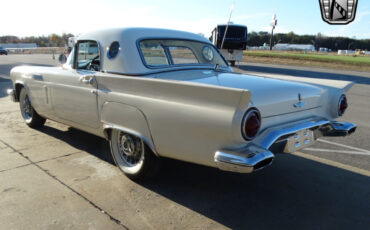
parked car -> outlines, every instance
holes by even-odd
[[[0,47],[0,55],[8,55],[8,51],[6,50],[2,47]]]
[[[342,115],[348,107],[345,92],[352,86],[351,82],[296,78],[291,81],[234,73],[223,57],[212,43],[199,35],[179,31],[161,29],[129,28],[107,30],[88,33],[79,36],[72,52],[65,63],[60,67],[22,66],[13,68],[10,73],[14,88],[7,91],[13,101],[19,102],[21,114],[26,124],[32,128],[41,128],[47,118],[105,138],[109,140],[112,155],[118,167],[131,179],[144,179],[154,174],[162,157],[166,157],[213,167],[232,172],[250,173],[264,168],[272,163],[276,153],[296,151],[310,145],[320,136],[345,136],[354,132],[356,128],[355,124],[333,120]],[[88,55],[79,49],[98,46],[95,52]]]

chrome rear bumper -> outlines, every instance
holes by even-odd
[[[295,146],[295,150],[301,149],[313,144],[314,140],[322,136],[344,136],[352,134],[356,129],[356,125],[351,123],[323,120],[312,120],[306,122],[284,127],[274,127],[263,131],[254,142],[256,143],[250,143],[243,148],[231,150],[220,150],[215,152],[214,160],[218,168],[222,170],[243,173],[250,173],[271,165],[274,158],[273,152],[277,153],[282,152],[289,153],[291,142],[292,138],[297,138],[298,135],[301,140],[297,141],[297,146]],[[309,138],[301,134],[307,132],[305,131],[312,133],[313,137]]]

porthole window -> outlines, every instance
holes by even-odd
[[[112,59],[114,58],[118,55],[120,48],[120,46],[118,41],[115,41],[111,43],[107,51],[107,55],[108,59]]]
[[[209,62],[211,62],[213,60],[214,56],[213,50],[208,46],[204,46],[202,50],[202,54],[205,60]]]

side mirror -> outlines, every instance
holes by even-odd
[[[66,63],[67,59],[66,55],[64,54],[60,54],[58,60],[59,58],[59,61],[62,65]]]

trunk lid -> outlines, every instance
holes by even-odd
[[[186,71],[178,71],[159,74],[155,76],[156,78],[176,80],[215,85],[232,88],[245,89],[251,91],[251,101],[252,105],[260,110],[262,117],[267,117],[298,112],[316,108],[322,106],[323,100],[319,99],[325,94],[326,90],[322,88],[308,84],[269,78],[250,75],[231,73],[221,73],[210,70],[188,70]]]

